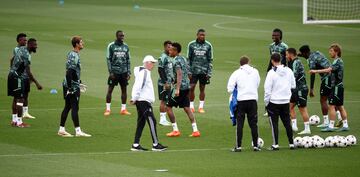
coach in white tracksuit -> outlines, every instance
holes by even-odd
[[[242,56],[240,59],[240,68],[233,72],[229,79],[227,87],[228,92],[232,94],[236,86],[238,92],[237,95],[236,120],[237,124],[236,133],[236,145],[233,151],[237,152],[241,151],[242,137],[243,128],[245,117],[245,113],[248,119],[248,123],[251,129],[252,139],[254,147],[254,151],[259,151],[258,144],[258,129],[257,124],[258,118],[257,111],[258,89],[260,82],[260,78],[258,70],[250,66],[249,63],[250,59],[246,56]]]
[[[152,81],[151,76],[151,71],[153,68],[155,62],[158,62],[151,56],[149,55],[144,58],[143,62],[144,66],[136,67],[134,68],[135,82],[132,89],[132,97],[130,103],[136,105],[138,115],[137,126],[134,142],[131,149],[133,151],[143,151],[148,150],[140,146],[140,140],[144,126],[145,126],[146,121],[148,122],[152,139],[153,143],[152,151],[161,151],[166,149],[168,147],[161,145],[158,141],[156,126],[156,120],[153,113],[152,105],[155,100],[154,90]]]
[[[293,141],[293,135],[292,128],[290,123],[289,104],[291,96],[291,89],[296,88],[296,84],[294,76],[292,71],[287,67],[283,66],[280,62],[280,54],[275,53],[271,55],[271,61],[274,67],[268,72],[265,82],[264,87],[265,92],[264,99],[265,104],[270,117],[270,123],[272,127],[273,144],[270,148],[270,150],[279,150],[278,139],[278,119],[279,115],[285,127],[289,143],[290,148],[292,149],[294,148]]]

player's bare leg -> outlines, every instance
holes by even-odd
[[[290,103],[290,116],[291,120],[292,130],[296,132],[298,131],[297,122],[295,110],[295,106],[297,106],[293,103]]]
[[[166,136],[171,137],[175,137],[180,136],[180,132],[177,125],[174,113],[172,107],[167,107],[166,110],[168,115],[171,122],[171,123],[173,130],[172,132],[166,134]]]
[[[194,84],[190,84],[190,91],[189,95],[190,103],[190,108],[193,113],[195,112],[194,106],[195,92],[196,83]]]
[[[329,107],[327,103],[327,98],[329,97],[325,96],[321,96],[320,99],[321,108],[323,116],[323,120],[324,119],[322,124],[317,126],[317,127],[322,128],[327,127],[329,123],[329,117],[328,115]]]
[[[299,110],[301,115],[303,119],[304,125],[304,130],[298,134],[304,135],[302,134],[311,134],[310,126],[309,121],[309,116],[308,112],[307,107],[299,107]]]
[[[205,113],[204,108],[205,92],[205,85],[206,87],[205,83],[203,86],[203,84],[199,84],[200,94],[199,93],[199,98],[200,102],[198,111],[200,112],[198,113]]]
[[[192,126],[193,132],[190,136],[191,137],[200,137],[200,133],[197,127],[196,121],[194,115],[189,107],[184,107],[184,111],[185,111],[190,121]]]
[[[337,106],[337,108],[339,111],[341,115],[342,119],[342,127],[338,130],[341,131],[348,131],[349,129],[347,118],[347,113],[344,107],[345,106]]]
[[[29,114],[28,111],[29,110],[28,107],[28,95],[29,97],[28,93],[25,93],[24,95],[24,99],[23,114],[23,118],[35,119],[35,117]]]
[[[127,87],[128,86],[124,85],[122,86],[121,87],[121,98],[122,104],[120,114],[125,115],[131,115],[131,113],[127,111],[126,107],[127,93]]]
[[[164,100],[160,100],[160,119],[159,124],[165,126],[171,126],[171,123],[166,120],[166,107],[165,102]]]
[[[106,98],[106,109],[104,113],[105,117],[106,116],[110,115],[111,111],[111,106],[112,94],[114,87],[115,86],[110,86],[109,84],[107,93]]]

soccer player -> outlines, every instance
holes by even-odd
[[[188,66],[185,58],[180,55],[181,50],[181,46],[178,42],[174,42],[171,47],[169,51],[169,56],[175,58],[173,59],[174,67],[174,71],[175,85],[171,92],[171,96],[167,104],[167,112],[169,117],[172,124],[173,131],[166,134],[169,137],[175,137],[180,136],[180,132],[177,125],[174,113],[173,112],[172,107],[178,107],[183,108],[189,119],[192,125],[193,133],[189,136],[194,137],[200,137],[200,133],[197,127],[196,121],[194,116],[190,109],[189,104],[190,106],[189,95],[190,81],[188,75]]]
[[[304,67],[300,60],[297,56],[296,49],[294,48],[288,48],[286,52],[286,57],[288,61],[288,65],[291,70],[293,71],[296,82],[296,88],[292,89],[292,93],[290,101],[290,113],[292,129],[294,132],[298,131],[296,116],[295,110],[295,106],[297,106],[303,119],[304,123],[304,130],[298,133],[299,135],[310,134],[311,134],[311,132],[309,122],[309,117],[307,109],[307,102],[308,88],[306,84],[306,78],[305,74]]]
[[[25,85],[24,80],[28,78],[30,81],[34,82],[40,91],[42,87],[33,75],[30,69],[31,53],[36,53],[37,46],[37,42],[35,38],[30,38],[27,43],[27,46],[23,46],[19,47],[15,54],[10,71],[8,77],[8,96],[13,96],[16,103],[16,111],[17,117],[13,116],[11,125],[22,128],[29,127],[30,125],[25,123],[22,121],[23,115],[23,108],[25,100],[25,95],[28,89],[29,89],[29,85]],[[14,114],[14,109],[13,112]]]
[[[283,38],[282,30],[277,28],[275,28],[272,33],[272,37],[273,43],[270,44],[269,48],[270,56],[274,53],[279,53],[281,57],[281,65],[282,63],[285,67],[286,65],[286,51],[288,47],[288,46],[286,43],[282,42],[282,36]],[[267,73],[273,66],[271,60],[272,59],[270,59],[267,70]],[[264,116],[268,116],[268,114],[265,110]]]
[[[320,100],[321,108],[323,116],[323,122],[322,124],[317,126],[318,127],[323,128],[327,127],[329,123],[328,112],[328,106],[327,101],[329,96],[331,92],[331,82],[330,73],[319,73],[320,77],[321,77],[320,96]],[[319,51],[311,52],[310,48],[308,45],[304,45],[299,48],[300,53],[298,55],[308,60],[309,68],[311,70],[318,70],[325,69],[330,67],[330,63],[328,59],[320,52]],[[315,74],[311,72],[310,83],[310,91],[309,93],[310,97],[314,97],[314,90]],[[338,113],[338,119],[341,119],[340,113]]]
[[[281,56],[281,65],[282,63],[285,67],[286,65],[286,51],[288,47],[288,46],[286,43],[282,42],[282,37],[283,37],[281,28],[280,30],[277,28],[273,30],[272,37],[273,43],[271,43],[269,47],[270,55],[270,56],[274,53],[279,53]],[[272,68],[272,64],[270,59],[269,64],[267,70],[268,71]]]
[[[190,108],[192,112],[195,112],[194,105],[195,93],[195,88],[198,81],[199,81],[199,87],[200,91],[199,98],[200,101],[198,109],[199,113],[205,113],[204,109],[205,91],[205,86],[210,83],[210,79],[212,75],[213,49],[212,45],[209,41],[205,40],[205,30],[200,28],[197,32],[197,40],[191,41],[188,45],[187,56],[189,61],[190,69],[189,73],[190,77]]]
[[[270,150],[279,150],[278,139],[278,122],[280,117],[286,130],[287,135],[290,149],[294,149],[293,138],[293,134],[290,121],[289,106],[290,99],[291,95],[291,89],[296,89],[296,84],[293,72],[287,67],[281,64],[281,57],[279,53],[275,53],[271,55],[271,60],[273,67],[267,74],[264,86],[265,93],[264,96],[264,101],[268,112],[270,117],[270,122],[272,130],[273,143],[269,149]]]
[[[321,131],[326,132],[331,132],[335,130],[334,125],[336,117],[336,110],[337,108],[340,112],[342,119],[342,127],[337,131],[348,131],[349,129],[348,123],[347,120],[347,113],[343,105],[344,99],[344,87],[343,83],[344,65],[343,61],[341,58],[341,49],[340,45],[335,43],[330,46],[329,51],[330,57],[334,59],[334,61],[330,67],[318,70],[310,70],[311,75],[312,74],[319,73],[331,73],[331,91],[328,99],[329,105],[329,113],[330,121],[328,125],[328,127],[324,127]]]
[[[60,126],[58,131],[58,135],[64,137],[73,137],[73,135],[69,133],[65,130],[65,125],[68,114],[71,109],[71,114],[73,122],[75,129],[75,136],[80,137],[91,137],[91,135],[86,133],[82,131],[80,127],[78,111],[79,111],[80,89],[81,80],[80,79],[81,66],[80,57],[80,50],[84,49],[84,44],[80,36],[74,36],[71,41],[72,47],[73,45],[73,50],[69,52],[67,56],[66,67],[66,74],[65,78],[63,82],[63,94],[65,101],[65,105],[61,115]]]
[[[169,50],[171,46],[171,41],[164,41],[163,45],[164,47],[164,51],[161,55],[158,60],[159,61],[158,66],[159,79],[158,80],[158,88],[160,104],[160,119],[159,124],[165,126],[171,126],[171,124],[166,118],[166,103],[168,100],[169,95],[173,77],[172,59],[169,55]]]
[[[249,65],[250,59],[246,56],[242,56],[240,59],[240,68],[233,72],[229,79],[227,89],[229,93],[233,93],[236,86],[237,88],[237,101],[236,122],[237,126],[236,133],[236,145],[232,152],[240,152],[241,150],[242,141],[243,127],[245,119],[245,113],[248,119],[248,123],[251,129],[253,148],[254,151],[259,151],[261,147],[258,147],[258,130],[257,123],[258,119],[257,112],[258,88],[260,83],[260,78],[258,70],[254,68]]]
[[[110,115],[111,111],[111,99],[113,90],[115,86],[119,84],[121,88],[121,98],[122,104],[120,114],[123,115],[130,115],[131,113],[127,111],[126,107],[127,93],[127,89],[128,81],[131,75],[130,66],[130,53],[128,45],[124,41],[125,33],[119,29],[116,33],[116,40],[108,45],[107,49],[107,53],[106,57],[109,74],[108,83],[108,91],[106,97],[106,109],[104,113],[105,117],[106,116]]]
[[[163,151],[167,149],[167,146],[160,145],[158,138],[156,128],[156,120],[154,116],[153,111],[152,104],[154,103],[155,99],[153,84],[151,77],[151,71],[155,65],[153,64],[157,62],[152,55],[146,55],[143,60],[143,66],[135,67],[134,69],[135,81],[132,90],[132,97],[129,104],[135,104],[137,109],[138,116],[137,125],[134,142],[131,148],[131,151],[144,151],[148,150],[140,145],[140,140],[145,123],[148,122],[149,127],[153,142],[152,149],[154,151]]]

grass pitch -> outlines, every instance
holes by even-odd
[[[337,175],[348,176],[359,176],[359,146],[345,148],[301,149],[290,151],[287,147],[284,129],[280,125],[280,152],[263,151],[256,153],[250,150],[250,129],[244,125],[243,152],[234,154],[229,151],[235,144],[235,131],[230,122],[228,112],[226,87],[227,79],[238,66],[239,56],[246,54],[252,58],[252,64],[260,71],[262,83],[259,89],[259,132],[267,147],[271,145],[271,130],[267,119],[262,117],[263,97],[263,84],[269,56],[268,46],[271,42],[271,33],[274,28],[280,28],[284,31],[283,40],[291,47],[299,48],[303,44],[309,44],[313,50],[319,50],[328,56],[327,49],[332,42],[339,42],[343,48],[343,58],[345,65],[345,104],[349,117],[350,132],[342,133],[320,133],[318,128],[312,127],[312,132],[323,137],[336,134],[343,135],[353,134],[360,139],[360,121],[356,118],[360,113],[360,82],[355,78],[359,76],[360,38],[360,25],[302,25],[301,2],[292,0],[261,0],[257,1],[217,0],[204,1],[198,0],[170,1],[158,0],[146,1],[86,0],[66,1],[62,7],[57,1],[31,0],[7,1],[3,0],[0,9],[0,90],[0,141],[0,172],[3,177],[24,176],[198,176],[331,176]],[[132,116],[120,116],[120,98],[118,88],[113,92],[112,115],[104,118],[107,72],[105,58],[106,45],[114,39],[116,30],[123,29],[126,35],[125,41],[130,47],[133,67],[141,64],[142,57],[148,54],[159,56],[162,50],[162,42],[168,39],[182,43],[184,55],[187,43],[194,39],[198,28],[206,28],[207,38],[214,46],[214,75],[207,89],[205,108],[206,114],[195,114],[202,137],[194,139],[186,136],[191,133],[191,125],[181,110],[176,110],[177,119],[182,136],[178,138],[166,138],[165,133],[171,131],[170,127],[158,127],[159,138],[162,143],[169,146],[169,150],[162,153],[136,153],[130,152],[136,125],[136,112],[134,106],[128,106]],[[9,59],[16,44],[15,38],[18,32],[26,32],[28,36],[38,38],[38,53],[32,55],[32,71],[45,89],[38,92],[33,85],[30,96],[30,113],[38,118],[34,120],[24,120],[33,126],[27,129],[13,128],[9,125],[11,113],[10,108],[11,98],[6,96],[6,81],[9,65]],[[71,50],[70,39],[72,35],[81,35],[85,42],[85,49],[81,52],[82,72],[82,80],[89,86],[87,92],[81,96],[80,107],[80,121],[82,129],[94,136],[90,138],[60,138],[56,134],[62,109],[64,104],[61,94],[51,95],[49,91],[54,88],[61,92],[61,82],[65,73],[65,61],[67,52]],[[309,99],[309,113],[321,116],[318,93],[316,97]],[[151,142],[147,126],[143,134],[141,145],[150,148]],[[66,127],[69,132],[74,133],[70,116]],[[155,70],[152,74],[154,85],[158,77]],[[320,80],[317,75],[315,88],[319,87]],[[158,101],[154,106],[158,118]],[[299,128],[302,128],[302,120],[298,119]],[[160,169],[167,169],[167,172],[156,172]],[[130,91],[133,81],[133,77],[128,88]]]

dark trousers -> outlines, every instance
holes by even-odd
[[[64,97],[65,101],[65,106],[62,112],[61,117],[60,126],[64,127],[67,119],[68,114],[70,110],[72,111],[71,113],[74,126],[74,127],[78,127],[80,126],[79,121],[78,110],[79,112],[79,106],[80,94],[78,93],[74,93],[76,94],[71,94],[67,95]]]
[[[289,106],[289,103],[285,104],[275,104],[270,102],[267,107],[267,110],[270,117],[270,122],[272,129],[273,145],[278,145],[278,126],[279,116],[286,130],[286,133],[288,138],[289,144],[293,144],[293,133],[291,125]]]
[[[134,144],[139,144],[142,133],[144,126],[147,121],[150,129],[150,133],[154,144],[158,144],[158,140],[156,126],[156,120],[154,116],[152,107],[150,103],[145,101],[136,101],[137,114],[138,114],[137,126],[135,135]]]
[[[238,101],[237,103],[236,120],[237,118],[236,138],[236,147],[241,147],[242,141],[243,131],[243,127],[245,119],[245,115],[247,115],[248,121],[248,123],[251,129],[252,139],[254,147],[257,147],[258,133],[258,129],[257,124],[258,120],[257,111],[257,101],[255,100],[247,100],[245,101]]]

